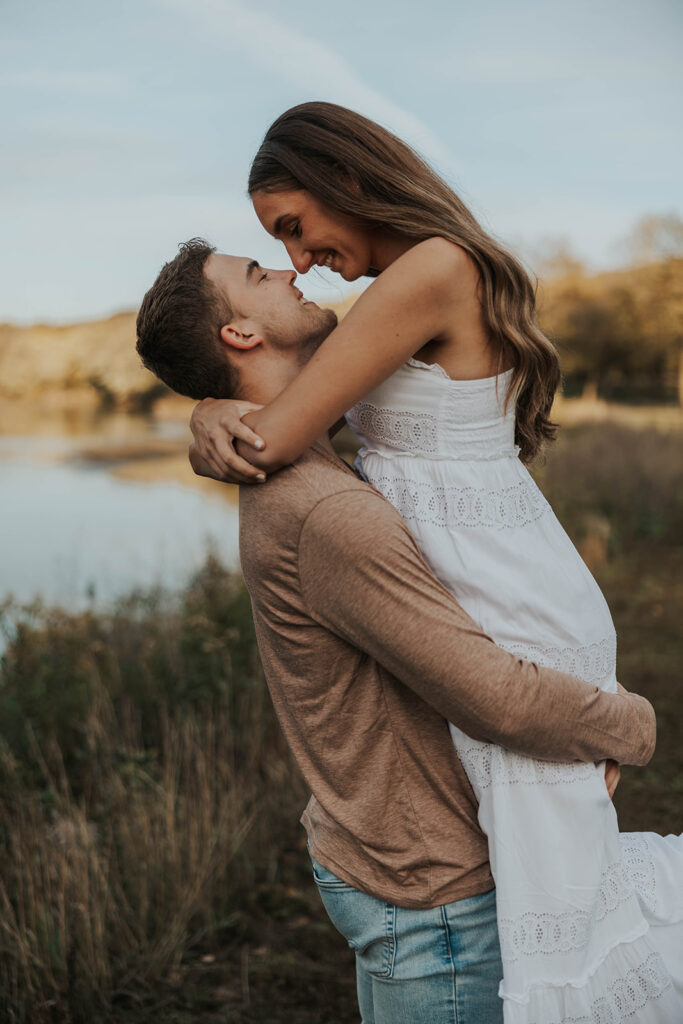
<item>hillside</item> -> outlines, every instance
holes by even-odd
[[[683,401],[683,363],[680,359],[683,315],[683,260],[674,260],[589,276],[579,270],[543,282],[539,290],[539,315],[542,328],[559,345],[565,373],[588,384],[606,386],[612,379],[655,380],[655,389],[676,388],[677,377]],[[100,405],[133,411],[148,408],[168,390],[143,368],[135,350],[135,312],[123,312],[107,319],[60,326],[39,324],[27,327],[0,323],[0,399],[58,397],[61,403]],[[353,303],[354,297],[340,303],[329,303],[341,319]]]
[[[32,398],[56,391],[65,392],[76,402],[90,399],[103,404],[126,408],[139,407],[161,392],[157,381],[141,364],[135,348],[135,312],[125,312],[103,320],[84,322],[61,326],[39,324],[27,327],[0,324],[0,398]]]
[[[135,349],[135,312],[123,312],[107,319],[63,325],[38,324],[25,327],[0,323],[0,399],[31,399],[59,392],[65,403],[102,405],[131,411],[147,408],[159,397],[168,393],[168,389],[143,367]],[[329,303],[341,318],[350,307],[353,298],[340,303]]]

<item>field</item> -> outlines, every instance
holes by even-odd
[[[258,661],[247,594],[211,557],[181,596],[134,593],[110,612],[71,615],[54,608],[5,608],[6,639],[0,695],[0,1019],[22,1024],[106,1022],[333,1024],[356,1019],[352,955],[326,920],[310,877],[299,815],[307,795],[274,720]],[[623,830],[681,831],[683,760],[680,744],[683,470],[679,430],[606,422],[570,426],[535,475],[606,592],[619,632],[619,675],[623,684],[650,697],[659,713],[658,753],[646,769],[625,769],[616,799]]]

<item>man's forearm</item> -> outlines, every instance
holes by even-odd
[[[495,704],[487,694],[488,687],[476,683],[465,668],[464,674],[453,680],[453,691],[465,689],[470,697],[464,702],[458,700],[452,712],[459,716],[460,722],[448,715],[464,731],[476,738],[493,742],[529,756],[560,761],[594,761],[612,759],[625,764],[645,765],[653,755],[656,738],[656,720],[651,704],[638,695],[624,692],[617,694],[607,693],[572,676],[519,660],[504,676],[495,675]],[[497,660],[492,660],[491,667],[498,669]]]
[[[518,659],[497,647],[457,605],[460,614],[447,616],[448,625],[436,626],[434,613],[429,612],[430,628],[414,606],[402,621],[394,618],[395,637],[377,645],[377,626],[359,642],[396,676],[471,737],[495,743],[522,754],[546,760],[571,761],[597,761],[611,758],[621,763],[640,765],[647,763],[654,751],[657,729],[652,705],[636,694],[609,694],[572,676]]]

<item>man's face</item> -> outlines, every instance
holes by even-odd
[[[225,298],[233,312],[233,323],[253,334],[260,335],[276,349],[293,349],[306,360],[336,325],[337,318],[333,311],[322,309],[313,302],[305,300],[301,291],[295,286],[296,274],[293,270],[265,270],[254,260],[222,254],[211,254],[204,265],[204,273]]]

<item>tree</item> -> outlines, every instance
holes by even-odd
[[[664,394],[678,376],[679,395],[683,405],[683,259],[672,258],[655,264],[593,276],[574,274],[544,283],[539,295],[539,314],[542,328],[559,345],[564,373],[583,386],[585,395],[596,394],[599,388],[605,396],[620,390],[636,392],[659,390]]]
[[[585,272],[583,264],[572,248],[570,240],[564,236],[546,236],[538,243],[530,253],[530,262],[540,279],[548,281],[580,276]]]
[[[671,212],[664,214],[649,214],[642,217],[636,224],[626,240],[626,250],[635,266],[662,262],[683,257],[683,221],[677,213]]]

